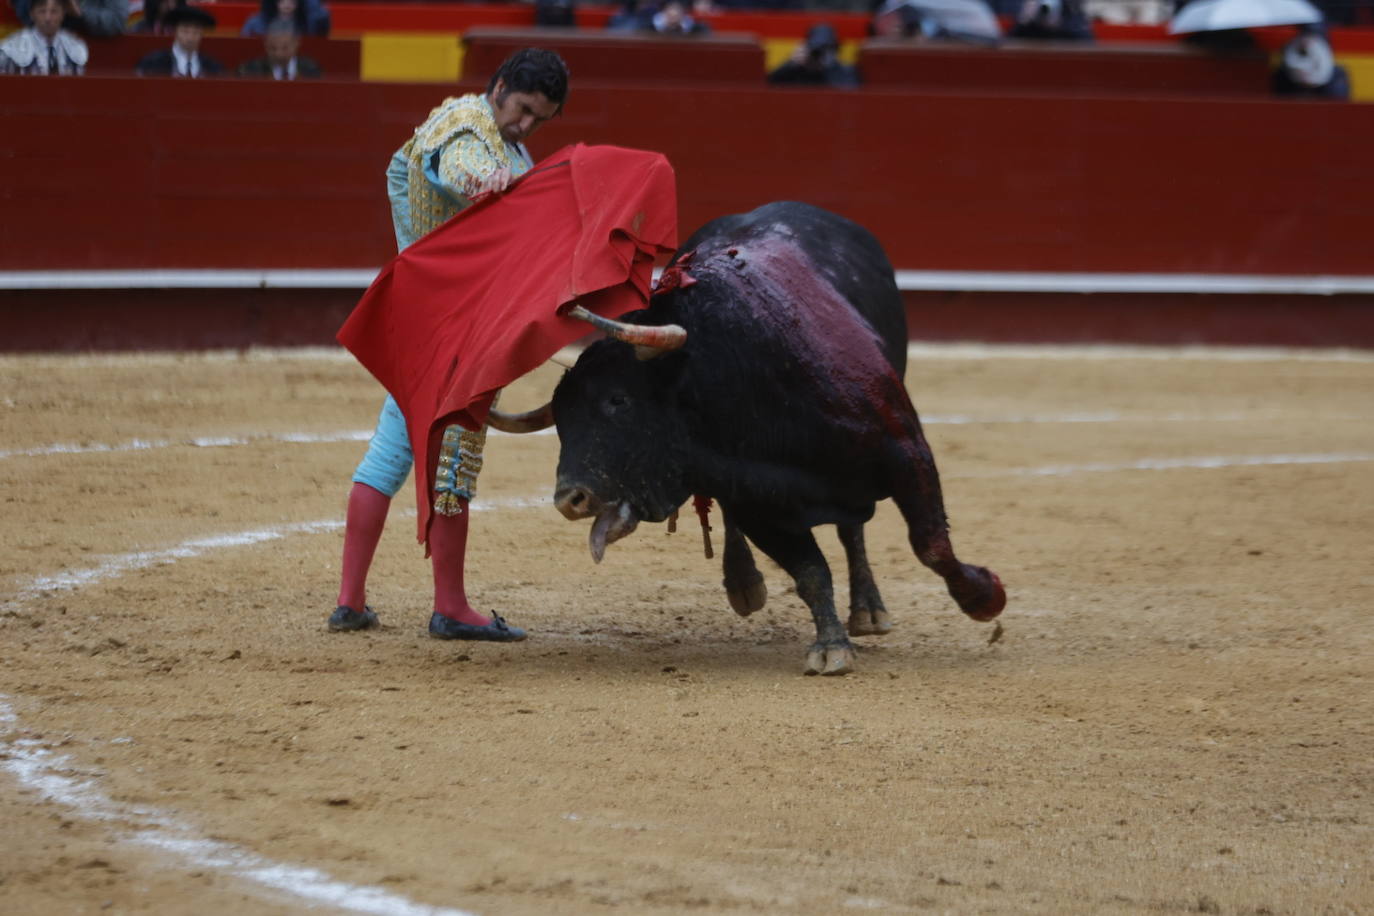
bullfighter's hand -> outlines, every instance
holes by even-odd
[[[472,197],[474,201],[484,198],[490,195],[500,193],[507,189],[514,178],[509,167],[501,167],[478,183],[476,190]]]

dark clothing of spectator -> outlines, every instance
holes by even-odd
[[[213,59],[197,53],[195,65],[181,64],[170,47],[151,52],[139,61],[136,68],[139,75],[162,76],[174,76],[196,78],[220,75],[223,71],[223,66]]]
[[[1335,66],[1330,81],[1320,86],[1314,87],[1305,85],[1293,79],[1283,67],[1276,68],[1272,76],[1271,85],[1274,95],[1301,98],[1348,100],[1350,95],[1350,86],[1348,74],[1344,67]]]
[[[246,21],[241,30],[241,36],[262,36],[278,18],[288,18],[293,24],[298,35],[328,36],[331,26],[331,14],[320,0],[296,0],[285,3],[280,0],[262,0],[260,10]],[[289,14],[280,8],[289,4]]]
[[[1077,0],[1025,0],[1016,21],[1007,33],[1010,38],[1037,40],[1081,41],[1092,41],[1094,37],[1090,21]]]
[[[860,83],[855,68],[842,64],[838,59],[839,41],[835,30],[827,24],[822,23],[811,27],[808,31],[806,38],[798,47],[789,60],[768,74],[768,82],[777,85],[799,85],[828,86],[838,88],[854,88]]]
[[[628,0],[609,18],[606,26],[607,30],[628,31],[638,31],[652,28],[651,20],[654,11],[652,7],[642,7],[637,0]]]
[[[240,77],[276,79],[281,80],[306,79],[316,79],[322,77],[322,72],[317,62],[310,58],[297,55],[292,58],[289,64],[279,69],[275,69],[271,60],[265,56],[249,60],[240,65],[237,72]]]
[[[574,0],[535,0],[534,7],[534,22],[535,26],[576,27],[576,14]]]
[[[793,61],[787,61],[768,74],[768,82],[777,85],[802,85],[825,86],[836,88],[855,88],[861,83],[854,67],[846,65],[836,60],[821,63],[800,63]]]

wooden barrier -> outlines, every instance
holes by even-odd
[[[688,81],[699,83],[730,82],[760,85],[765,77],[763,48],[754,36],[735,33],[677,37],[648,36],[637,34],[546,28],[508,29],[472,28],[464,34],[464,76],[470,80],[485,80],[512,52],[531,45],[548,48],[561,54],[578,83],[594,81],[621,81],[639,84]]]
[[[138,62],[148,53],[171,46],[172,37],[141,34],[130,34],[122,36],[90,42],[91,58],[88,71],[93,74],[132,74]],[[332,39],[308,37],[302,40],[299,54],[316,60],[326,78],[358,79],[360,71],[361,43],[356,39]],[[245,61],[263,56],[263,40],[259,38],[232,37],[220,35],[207,35],[202,41],[201,52],[217,61],[231,74]]]
[[[866,87],[900,87],[925,90],[1011,91],[1016,92],[1070,91],[1096,93],[1153,94],[1234,94],[1263,96],[1269,94],[1269,65],[1266,55],[1221,56],[1179,45],[1151,45],[1104,47],[1083,44],[1011,42],[991,48],[945,44],[920,44],[876,38],[861,45],[858,64]]]
[[[904,295],[912,338],[927,341],[979,341],[1027,343],[1071,343],[1202,344],[1374,348],[1374,298],[1369,296],[1177,295],[909,292]],[[259,346],[328,346],[360,297],[354,289],[0,290],[0,352],[214,349]]]
[[[803,199],[845,214],[873,230],[901,269],[1368,275],[1368,241],[1374,194],[1364,151],[1374,147],[1374,121],[1364,106],[1240,99],[1001,97],[966,93],[779,91],[699,84],[670,88],[574,85],[566,112],[533,138],[536,157],[578,140],[665,152],[677,169],[681,230],[776,199]],[[88,78],[0,78],[0,202],[0,270],[184,267],[378,267],[395,252],[382,178],[388,157],[446,92],[445,87],[332,82]]]

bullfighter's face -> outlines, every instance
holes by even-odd
[[[518,92],[507,88],[503,80],[498,80],[489,96],[496,123],[502,137],[507,143],[514,144],[524,142],[541,126],[558,113],[560,107],[541,92]]]

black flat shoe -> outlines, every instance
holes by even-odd
[[[437,613],[432,615],[429,625],[429,635],[435,638],[508,642],[524,640],[527,633],[522,629],[509,626],[503,618],[493,614],[491,623],[483,626],[462,623]]]
[[[328,629],[332,631],[352,631],[372,628],[379,626],[379,620],[376,614],[370,607],[365,605],[363,611],[359,612],[350,607],[341,605],[337,607],[328,619]]]

